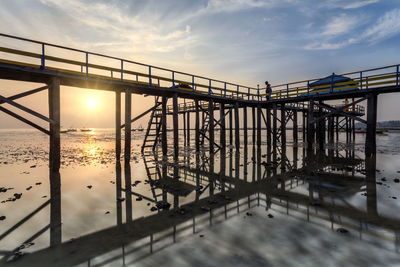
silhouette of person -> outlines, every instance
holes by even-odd
[[[266,89],[266,91],[268,95],[268,99],[270,99],[272,91],[271,86],[268,81],[265,81]]]

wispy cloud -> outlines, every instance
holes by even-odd
[[[377,23],[365,31],[361,38],[366,39],[370,42],[377,42],[391,37],[400,33],[400,9],[395,9],[388,12],[378,19]]]
[[[354,9],[363,7],[372,4],[377,3],[380,1],[378,0],[366,0],[364,1],[358,1],[346,4],[342,7],[345,9]]]
[[[125,49],[128,47],[139,47],[143,53],[149,52],[156,52],[163,53],[170,52],[195,42],[196,38],[192,33],[190,25],[179,25],[173,28],[171,24],[166,25],[161,22],[159,20],[160,14],[152,14],[152,21],[159,21],[158,24],[151,23],[142,15],[137,16],[124,13],[124,6],[119,6],[111,4],[97,3],[86,5],[84,0],[71,0],[67,1],[59,0],[40,0],[43,4],[59,10],[64,14],[80,22],[82,28],[95,30],[100,34],[107,34],[109,38],[113,37],[113,42],[101,42],[95,46],[109,47],[115,49],[119,47]],[[89,46],[90,42],[83,40],[80,42]],[[79,37],[84,38],[84,36]]]
[[[339,14],[341,15],[335,17],[330,21],[329,21],[325,27],[325,28],[322,33],[324,35],[334,35],[343,34],[348,32],[356,27],[360,21],[360,19],[354,16],[350,16],[346,14]]]
[[[304,49],[309,50],[334,50],[343,48],[349,45],[361,43],[366,43],[371,44],[379,42],[392,37],[396,35],[400,34],[400,9],[395,9],[387,12],[377,20],[374,24],[363,30],[361,34],[356,35],[355,33],[353,37],[338,41],[333,40],[315,41],[305,46]],[[325,34],[330,33],[330,34],[347,33],[351,29],[351,25],[356,26],[357,23],[353,24],[347,25],[348,21],[342,25],[342,22],[339,21],[335,26],[328,26],[323,33]]]
[[[351,9],[356,9],[364,7],[373,4],[377,3],[381,0],[331,0],[329,1],[322,1],[319,4],[320,7],[332,8]]]

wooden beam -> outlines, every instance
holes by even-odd
[[[285,106],[283,103],[281,106],[281,134],[280,132],[281,140],[281,144],[282,154],[284,154],[284,152],[286,149],[286,113]],[[283,157],[282,160],[283,162]]]
[[[13,106],[30,114],[36,117],[46,121],[50,123],[55,123],[54,120],[50,119],[43,115],[33,110],[15,102],[11,100],[0,95],[0,101],[7,103]]]
[[[2,111],[7,114],[27,124],[44,133],[48,135],[50,135],[50,131],[49,131],[38,125],[30,121],[15,113],[5,108],[0,106],[0,111]]]
[[[34,89],[18,94],[17,94],[6,98],[10,100],[15,100],[26,96],[31,95],[35,93],[40,92],[44,90],[49,88],[48,85]],[[0,101],[0,105],[1,104],[5,103],[5,101]]]
[[[225,104],[221,103],[220,104],[219,106],[220,110],[220,145],[223,150],[222,154],[224,154],[224,152],[226,145],[226,135],[225,118],[226,114],[224,112]]]
[[[298,116],[298,112],[297,110],[293,110],[293,140],[296,145],[298,142],[298,118],[297,114]]]
[[[259,106],[261,105],[257,106],[257,148],[259,149],[261,146],[261,106]]]
[[[126,89],[125,92],[125,141],[124,146],[125,144],[124,151],[124,157],[126,162],[129,162],[131,157],[131,124],[129,123],[131,120],[131,94],[130,90]]]
[[[200,122],[199,107],[199,101],[197,100],[195,100],[195,138],[196,152],[199,152],[200,150],[200,139],[199,130],[200,132],[199,126]]]
[[[240,134],[239,130],[240,126],[239,121],[239,104],[237,101],[235,104],[235,146],[238,151],[240,148]]]
[[[173,130],[174,148],[174,160],[178,160],[179,154],[179,135],[178,130],[179,132],[178,117],[178,96],[176,92],[173,96]]]
[[[120,161],[121,151],[121,105],[121,93],[120,91],[116,91],[115,94],[115,123],[116,141],[115,145],[116,153],[116,157],[117,161]]]
[[[132,119],[131,120],[130,122],[132,123],[141,118],[158,107],[159,105],[160,107],[161,103],[156,103],[155,106],[152,107],[145,111],[139,115]],[[121,128],[124,128],[125,127],[125,123],[121,125]]]
[[[163,157],[166,157],[167,155],[167,115],[167,98],[166,96],[162,96],[162,108],[161,127],[161,133],[162,147],[162,151]]]
[[[186,114],[187,118],[186,116],[187,121],[186,125],[187,129],[187,135],[186,133],[187,141],[187,146],[190,147],[190,112],[186,112]]]
[[[377,96],[376,94],[372,94],[368,96],[367,101],[367,129],[365,145],[366,157],[369,158],[375,156],[376,152],[376,133],[377,111]]]
[[[248,136],[247,131],[247,108],[245,105],[243,108],[243,125],[244,141],[244,145],[246,150],[247,150],[248,140],[247,141]]]
[[[214,104],[213,100],[210,100],[208,104],[209,120],[209,149],[210,155],[214,153],[214,122]]]
[[[314,100],[310,100],[309,106],[308,108],[307,127],[307,148],[310,152],[311,151],[313,147],[315,131],[314,124]]]
[[[276,151],[277,145],[277,105],[275,102],[273,105],[273,129],[272,133],[273,141],[273,151]]]
[[[271,109],[269,105],[266,109],[266,117],[267,115],[266,121],[266,125],[267,131],[266,129],[267,139],[267,147],[270,148],[271,146],[271,133],[272,135],[271,128]]]
[[[48,92],[49,110],[49,116],[52,122],[50,125],[50,145],[49,158],[50,180],[50,246],[55,246],[61,244],[62,240],[61,223],[61,185],[59,168],[60,170],[60,80],[57,78],[53,78],[50,83]]]
[[[256,143],[256,122],[255,107],[252,107],[252,133],[253,147]]]

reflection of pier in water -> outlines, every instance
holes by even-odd
[[[163,247],[176,241],[180,236],[195,233],[205,226],[220,222],[240,212],[255,206],[261,206],[293,216],[303,214],[303,221],[330,223],[332,227],[342,225],[365,234],[393,240],[398,244],[396,237],[400,227],[399,220],[378,215],[377,208],[375,176],[375,162],[371,160],[364,161],[345,151],[345,158],[336,151],[328,151],[327,155],[320,153],[307,155],[303,148],[304,165],[297,169],[296,164],[282,169],[290,160],[281,160],[280,164],[266,164],[254,158],[249,164],[256,175],[254,179],[248,179],[240,173],[248,169],[246,161],[242,161],[238,153],[221,154],[219,162],[215,162],[204,154],[195,154],[195,164],[191,164],[190,159],[186,157],[178,163],[160,160],[157,154],[144,156],[148,175],[148,184],[152,192],[152,196],[144,196],[128,185],[126,190],[121,187],[122,181],[121,165],[117,162],[116,173],[117,225],[67,242],[60,241],[58,245],[26,255],[14,263],[22,266],[27,263],[33,264],[69,266],[87,261],[99,262],[100,265],[117,260],[128,261],[136,261],[156,251],[158,246]],[[140,196],[155,204],[161,199],[165,202],[173,198],[173,206],[168,210],[160,209],[153,215],[133,220],[132,196]],[[366,186],[366,210],[351,206],[343,197],[342,189],[332,186],[340,184],[353,190],[352,194],[362,192],[362,187]],[[188,203],[179,204],[181,187],[191,188],[195,196]],[[368,224],[394,233],[393,237],[383,236],[367,228]],[[130,164],[126,164],[124,171],[125,184],[131,185]],[[179,181],[170,187],[154,182],[162,179]],[[121,198],[125,195],[126,223],[122,222],[123,212]],[[235,173],[225,174],[226,170],[224,164],[231,162]],[[298,193],[294,189],[308,185],[308,194]],[[219,163],[221,171],[211,172],[215,163]],[[348,170],[348,175],[338,174],[338,170]],[[50,232],[61,240],[61,232]],[[252,154],[262,153],[253,147]],[[265,159],[277,157],[277,155],[266,155]],[[7,254],[3,261],[12,256]],[[39,235],[50,226],[46,226],[41,233],[35,235]],[[44,205],[52,204],[47,201]],[[32,214],[27,216],[27,221]]]

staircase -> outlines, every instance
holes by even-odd
[[[200,140],[200,146],[203,146],[205,142],[205,138],[207,138],[208,140],[207,133],[209,126],[210,122],[210,118],[208,114],[206,112],[205,117],[203,121],[202,126],[202,127],[199,131],[201,137]]]
[[[154,151],[156,146],[159,141],[160,143],[161,133],[162,118],[161,115],[161,108],[155,108],[151,113],[148,125],[146,132],[141,150],[142,153],[145,153],[147,151]],[[159,97],[156,97],[156,105],[161,103],[158,101]]]

